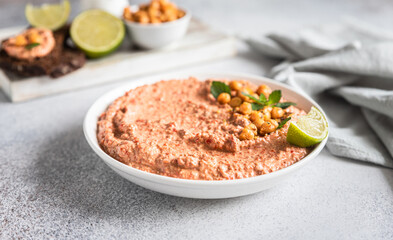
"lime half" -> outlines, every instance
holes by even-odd
[[[66,0],[59,4],[44,4],[40,6],[36,7],[31,4],[27,4],[25,8],[25,15],[28,22],[34,27],[40,27],[47,28],[52,30],[56,30],[65,25],[68,19],[71,9],[69,1]]]
[[[327,137],[328,133],[328,124],[325,118],[321,112],[316,108],[312,107],[310,112],[305,116],[300,117],[296,123],[290,123],[287,134],[287,141],[292,144],[301,147],[309,147],[319,143]]]
[[[118,18],[104,11],[96,9],[88,10],[78,15],[74,20],[71,26],[70,32],[72,39],[77,46],[86,53],[87,57],[96,58],[109,54],[119,47],[123,40],[125,35],[125,28],[123,22]]]

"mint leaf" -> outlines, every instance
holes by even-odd
[[[267,101],[267,100],[264,94],[262,93],[259,97],[261,101],[262,101],[266,103]]]
[[[252,109],[252,110],[257,111],[264,108],[264,105],[261,105],[257,103],[251,103]]]
[[[274,91],[269,95],[268,104],[269,105],[275,104],[279,102],[281,98],[281,90],[276,90]]]
[[[278,103],[273,106],[278,107],[284,109],[288,108],[290,106],[295,106],[296,104],[297,103],[289,102],[281,102],[283,103]]]
[[[277,128],[277,129],[281,129],[291,118],[292,117],[289,117],[285,119],[280,122]]]
[[[27,44],[25,47],[25,49],[29,50],[35,47],[40,45],[40,43],[29,43],[31,44]]]
[[[242,92],[243,95],[248,97],[253,100],[257,103],[264,106],[265,104],[265,102],[264,102],[259,99],[255,98],[255,97],[244,92]]]
[[[210,92],[211,90],[212,95],[217,99],[220,94],[222,93],[226,93],[231,94],[231,92],[230,87],[226,84],[222,82],[217,81],[213,81],[211,87]]]

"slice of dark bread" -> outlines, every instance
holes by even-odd
[[[44,75],[48,75],[55,78],[65,75],[81,67],[85,64],[86,60],[84,53],[79,50],[68,47],[65,43],[68,36],[69,29],[68,25],[54,32],[54,36],[56,43],[54,48],[47,56],[28,60],[17,59],[8,55],[3,48],[0,51],[0,68],[24,77],[28,77]]]
[[[80,68],[85,64],[86,60],[85,54],[79,50],[66,47],[65,47],[62,52],[59,60],[57,64],[53,66],[52,66],[51,70],[49,74],[52,78],[57,78],[74,71]]]

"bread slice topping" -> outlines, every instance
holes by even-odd
[[[32,59],[46,56],[52,51],[55,46],[55,39],[53,35],[52,31],[44,28],[31,28],[26,30],[22,33],[14,37],[8,39],[2,43],[2,46],[9,56],[19,59]]]
[[[28,77],[44,75],[48,75],[53,78],[56,78],[62,76],[82,67],[86,63],[86,58],[84,53],[78,49],[69,47],[66,42],[69,32],[69,26],[65,26],[60,29],[53,32],[54,44],[53,48],[45,55],[43,49],[40,50],[41,44],[50,39],[38,39],[42,42],[38,44],[30,43],[29,34],[25,35],[21,34],[22,38],[17,36],[3,41],[1,50],[0,51],[0,67],[8,72],[11,72],[23,77]],[[10,52],[10,46],[12,42],[12,46],[20,44],[25,46],[18,46],[24,51],[31,51],[27,53],[31,58],[17,58],[15,54],[13,56],[12,53],[16,48],[12,47]]]

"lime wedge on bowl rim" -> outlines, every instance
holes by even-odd
[[[61,3],[57,4],[45,4],[36,7],[31,4],[27,4],[25,8],[25,15],[28,22],[34,27],[40,27],[47,28],[51,30],[56,30],[60,28],[65,25],[68,19],[71,9],[69,1],[66,0]]]
[[[307,115],[300,117],[296,123],[291,122],[287,134],[287,141],[292,144],[301,147],[309,147],[319,143],[323,141],[327,137],[328,133],[328,124],[323,114],[316,108],[312,107],[310,111]]]
[[[125,28],[123,22],[118,18],[102,10],[94,9],[85,11],[76,17],[71,25],[70,34],[73,41],[81,50],[83,50],[88,57],[93,58],[101,57],[110,53],[117,49],[123,41],[125,34]]]

